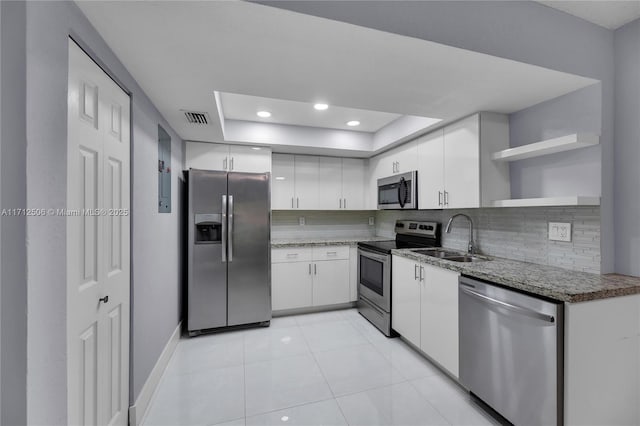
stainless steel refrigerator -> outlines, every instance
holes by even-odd
[[[188,188],[187,325],[189,335],[196,335],[206,330],[223,327],[257,323],[268,324],[271,318],[270,227],[270,174],[223,172],[191,169],[185,173]]]

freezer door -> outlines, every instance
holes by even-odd
[[[228,173],[229,218],[228,263],[228,325],[249,324],[271,320],[271,282],[270,259],[270,195],[269,182],[270,174],[236,173]]]
[[[227,278],[226,263],[223,263],[226,213],[223,208],[223,197],[226,197],[227,185],[227,177],[225,172],[208,171],[191,169],[188,176],[189,198],[188,239],[189,256],[188,263],[188,330],[192,331],[227,326]]]

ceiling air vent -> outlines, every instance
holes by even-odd
[[[192,124],[205,125],[209,124],[209,116],[207,113],[203,112],[183,111],[188,122]]]

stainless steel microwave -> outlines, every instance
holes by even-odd
[[[417,170],[384,178],[377,180],[377,197],[378,201],[377,205],[378,209],[417,209]]]

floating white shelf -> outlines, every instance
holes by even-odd
[[[564,196],[562,197],[551,197],[539,198],[519,199],[497,200],[492,202],[492,207],[525,207],[548,206],[600,206],[600,197],[578,196]]]
[[[513,161],[536,157],[560,152],[583,148],[599,144],[599,136],[594,134],[586,134],[576,133],[527,145],[511,148],[496,152],[492,155],[492,159],[496,161]]]

